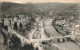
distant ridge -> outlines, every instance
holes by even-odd
[[[33,14],[42,14],[47,12],[51,10],[52,11],[56,10],[61,11],[59,10],[64,9],[70,7],[72,5],[76,5],[76,3],[60,3],[56,2],[52,3],[51,2],[47,3],[26,3],[22,4],[18,3],[7,2],[3,2],[3,4],[2,2],[0,7],[2,7],[0,9],[2,10],[2,14],[9,15],[14,15],[25,14],[26,15],[35,13]]]

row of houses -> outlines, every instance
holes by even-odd
[[[18,15],[18,16],[14,16],[14,17],[9,15],[5,15],[5,16],[4,15],[3,16],[1,16],[2,18],[0,18],[0,26],[2,22],[4,26],[6,26],[7,29],[8,27],[14,28],[15,27],[14,24],[20,25],[19,24],[22,25],[22,23],[21,22],[17,22],[22,19],[26,17],[26,21],[28,17],[24,16],[24,15]],[[0,28],[2,28],[0,27]],[[4,16],[4,17],[3,16]]]
[[[74,31],[74,35],[79,35],[80,37],[80,23],[76,24],[72,23],[69,23],[65,20],[56,20],[55,24],[62,26],[68,29],[70,28],[70,31]]]

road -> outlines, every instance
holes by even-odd
[[[44,31],[44,26],[42,25],[44,25],[43,21],[45,20],[42,20],[41,23],[41,39],[43,39],[47,38]]]

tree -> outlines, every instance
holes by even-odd
[[[20,27],[22,30],[22,23],[20,23]]]
[[[15,22],[14,25],[14,29],[18,30],[17,29],[17,22]]]

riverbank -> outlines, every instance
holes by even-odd
[[[45,33],[48,37],[50,35],[49,39],[50,38],[53,37],[51,38],[63,36],[57,32],[55,28],[51,25],[53,19],[46,19],[44,22],[45,26],[44,26],[46,33]]]
[[[50,34],[50,38],[51,37],[55,38],[53,37],[59,37],[65,35],[61,33],[56,29],[56,26],[52,25],[52,23],[53,19],[46,19],[45,22],[45,29],[48,34]],[[66,49],[64,50],[79,50],[79,45],[71,41],[67,42],[59,43],[56,43],[59,47],[64,48]],[[45,34],[46,34],[46,33],[45,32]]]

